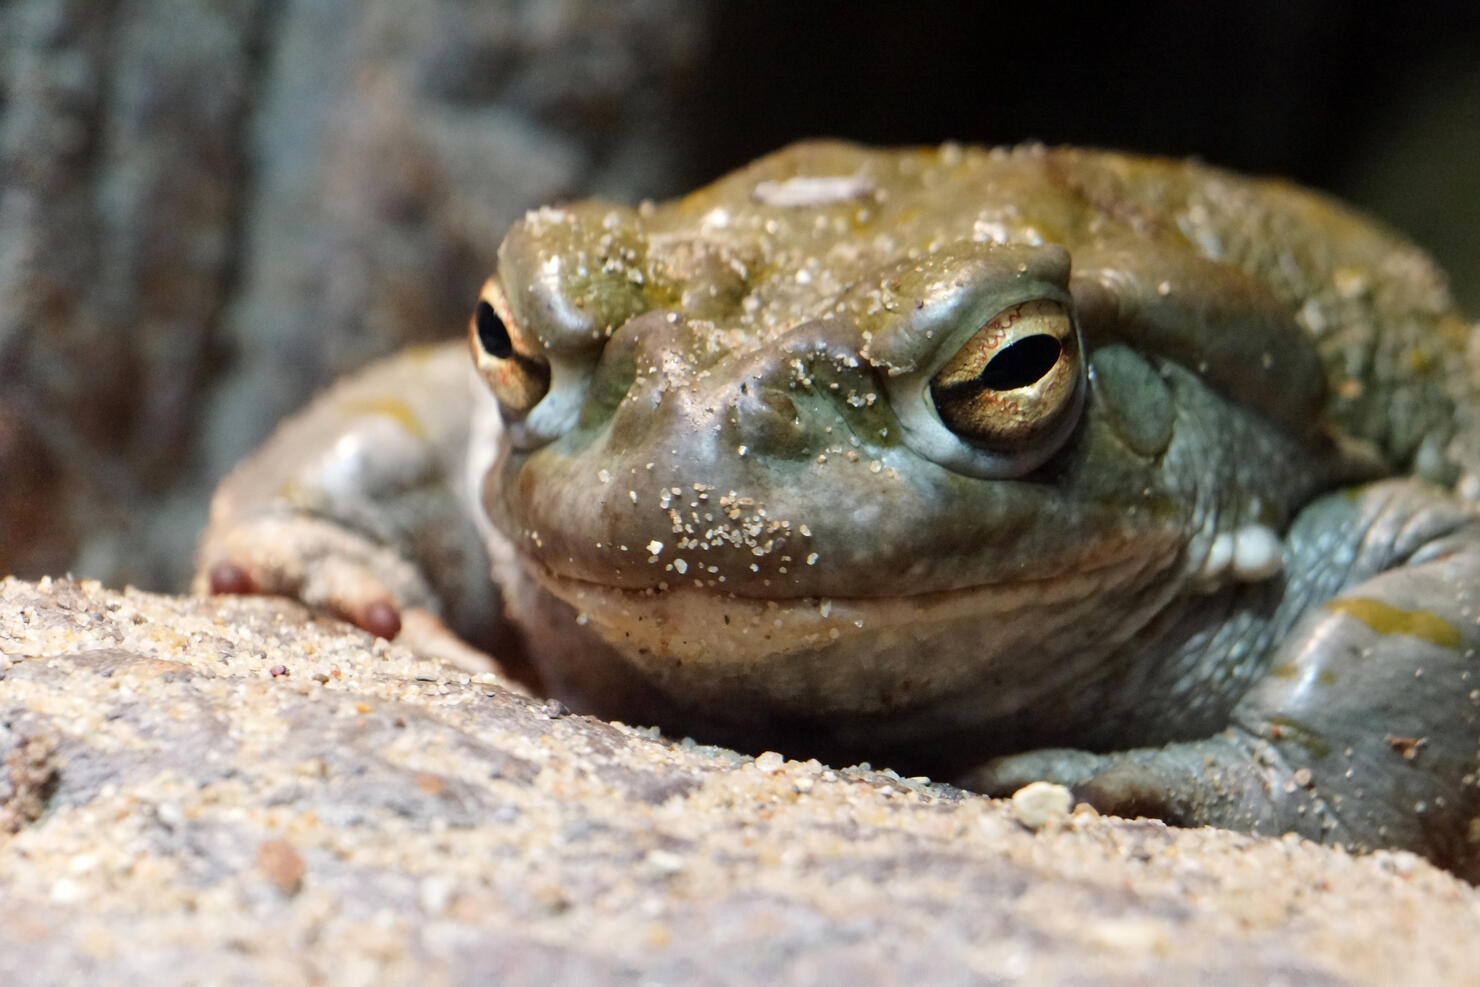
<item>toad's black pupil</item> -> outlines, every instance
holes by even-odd
[[[1061,353],[1061,345],[1058,339],[1046,334],[1034,334],[1012,343],[993,358],[978,376],[977,381],[985,390],[1007,391],[1030,385],[1039,380],[1053,368]]]
[[[486,300],[480,300],[477,306],[475,316],[476,329],[480,346],[489,354],[498,359],[506,359],[513,354],[512,340],[505,325],[493,308]]]

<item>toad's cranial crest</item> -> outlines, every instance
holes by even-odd
[[[1409,847],[1473,879],[1480,876],[1480,518],[1466,496],[1480,490],[1480,424],[1473,330],[1451,306],[1441,274],[1415,246],[1337,203],[1280,182],[1248,179],[1199,164],[1039,146],[886,151],[821,141],[789,147],[676,201],[633,208],[596,200],[533,211],[510,230],[470,315],[467,342],[383,362],[322,396],[221,485],[201,551],[202,587],[286,593],[386,634],[400,611],[425,608],[577,709],[663,726],[671,735],[926,771],[991,793],[1050,778],[1103,809],[1264,832],[1296,831],[1336,845]]]

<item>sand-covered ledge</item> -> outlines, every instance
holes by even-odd
[[[427,983],[1086,983],[1477,983],[1478,891],[1406,852],[1354,857],[1293,839],[1266,839],[1080,814],[1055,817],[1034,832],[1016,820],[1010,804],[894,776],[667,742],[650,730],[605,723],[511,693],[493,676],[470,677],[275,599],[204,600],[105,590],[93,583],[0,581],[0,982]]]

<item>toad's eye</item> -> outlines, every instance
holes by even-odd
[[[930,394],[940,418],[954,433],[974,443],[1005,451],[1020,449],[1051,429],[1073,404],[1083,363],[1077,338],[1065,307],[1051,300],[1033,300],[1010,307],[986,322],[931,380]]]
[[[469,342],[478,372],[493,392],[506,419],[515,420],[523,418],[548,392],[550,384],[549,363],[537,353],[537,344],[519,332],[496,280],[489,279],[469,323]]]

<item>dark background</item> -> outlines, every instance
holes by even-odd
[[[1365,5],[1317,0],[1220,4],[763,3],[721,3],[709,53],[696,78],[695,130],[706,164],[720,167],[752,157],[798,135],[839,131],[869,142],[933,142],[948,137],[1004,141],[1026,138],[1189,154],[1250,169],[1287,173],[1307,181],[1338,178],[1348,160],[1365,154],[1382,117],[1446,71],[1475,65],[1480,4],[1417,4],[1381,17]]]
[[[791,140],[825,134],[884,144],[1047,140],[1204,159],[1241,170],[1286,175],[1360,202],[1437,253],[1469,312],[1480,313],[1480,3],[1419,3],[1387,8],[1326,1],[1115,5],[645,0],[273,0],[0,0],[0,573],[83,575],[159,588],[181,588],[213,483],[279,419],[334,377],[407,343],[457,334],[508,222],[537,203],[596,193],[627,199],[676,194]]]
[[[1282,175],[1364,201],[1441,254],[1452,249],[1474,311],[1477,255],[1475,225],[1456,222],[1455,207],[1479,221],[1480,171],[1480,3],[1420,3],[1399,8],[1316,0],[1228,4],[823,3],[735,2],[720,4],[710,53],[696,77],[690,132],[696,140],[687,176],[703,179],[804,134],[833,134],[876,143],[1011,142],[1032,139],[1200,158],[1241,170]]]

